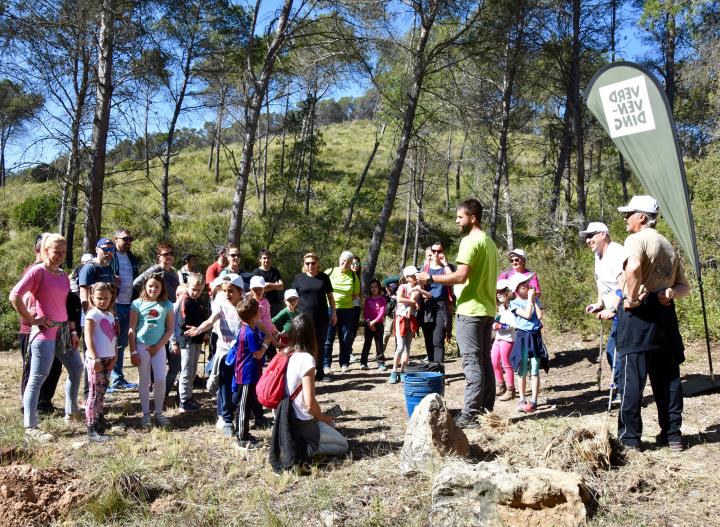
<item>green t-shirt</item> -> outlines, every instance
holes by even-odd
[[[467,316],[495,316],[496,308],[497,249],[494,242],[484,231],[470,233],[461,240],[456,260],[456,264],[466,264],[470,266],[470,273],[465,283],[454,285],[454,292],[457,298],[457,306],[456,313]]]
[[[276,316],[271,319],[274,325],[278,330],[287,334],[290,329],[292,325],[292,321],[295,317],[299,315],[299,311],[292,312],[286,307],[279,312]]]
[[[338,309],[349,309],[353,307],[353,295],[360,296],[360,279],[350,270],[344,272],[338,267],[324,271],[330,279],[332,285],[336,307]]]

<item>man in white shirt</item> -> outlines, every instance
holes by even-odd
[[[625,259],[625,254],[623,246],[616,242],[611,241],[608,228],[603,222],[591,222],[585,230],[579,233],[585,239],[586,245],[595,253],[595,278],[597,289],[597,300],[585,308],[586,313],[591,314],[602,320],[611,320],[612,324],[606,346],[607,360],[613,371],[612,388],[618,399],[621,392],[618,385],[620,376],[620,361],[615,358],[617,325],[616,311],[620,297],[617,293],[621,288],[619,282],[620,276],[623,272],[623,266]]]
[[[111,376],[111,384],[108,390],[126,390],[135,389],[137,385],[129,382],[124,378],[123,369],[124,350],[128,343],[128,337],[130,306],[133,299],[133,281],[139,274],[138,260],[131,251],[133,238],[127,229],[121,228],[115,232],[115,244],[116,250],[110,265],[118,280],[118,292],[115,307],[117,321],[119,326],[118,342],[118,357]]]

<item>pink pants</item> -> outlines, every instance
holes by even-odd
[[[497,383],[505,383],[508,389],[514,388],[514,374],[510,362],[510,357],[514,343],[503,340],[497,339],[494,342],[491,353],[491,359]]]

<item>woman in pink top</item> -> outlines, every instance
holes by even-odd
[[[69,329],[70,335],[71,349],[58,353],[58,358],[68,370],[66,385],[65,417],[66,421],[77,415],[77,397],[83,366],[77,349],[79,341],[78,334],[73,322],[68,322],[66,302],[70,289],[69,279],[59,266],[65,261],[66,241],[60,234],[50,234],[43,239],[41,247],[42,263],[30,268],[12,290],[9,297],[10,302],[23,319],[32,326],[30,337],[30,350],[31,362],[28,382],[23,399],[25,433],[29,438],[44,442],[53,440],[54,436],[44,433],[38,429],[38,417],[37,406],[40,389],[49,372],[56,354],[56,344],[59,329]],[[30,313],[21,298],[29,291],[35,299],[35,314]]]
[[[365,339],[361,355],[361,369],[368,370],[368,365],[369,351],[373,341],[375,342],[376,352],[376,358],[379,370],[386,370],[383,345],[383,339],[384,327],[383,323],[387,301],[383,295],[380,283],[376,278],[370,281],[370,295],[365,299],[363,316],[365,325]]]
[[[516,274],[527,274],[533,271],[526,268],[527,260],[527,255],[525,251],[521,249],[513,249],[508,252],[508,257],[512,268],[503,271],[499,274],[498,279],[499,280],[503,279],[508,280]],[[535,289],[536,297],[539,297],[541,292],[537,276],[536,272],[528,284]]]

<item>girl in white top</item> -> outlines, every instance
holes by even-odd
[[[511,294],[508,279],[499,279],[496,286],[496,300],[498,311],[493,327],[496,333],[491,353],[491,360],[496,380],[496,396],[499,396],[502,402],[516,398],[516,394],[514,382],[514,372],[510,361],[510,357],[515,339],[515,316],[509,309]]]
[[[90,289],[90,302],[92,307],[85,315],[84,337],[86,345],[85,356],[89,390],[86,402],[85,412],[88,437],[90,441],[103,442],[111,438],[104,433],[108,424],[103,415],[105,394],[109,383],[110,373],[115,365],[117,353],[117,338],[115,328],[115,319],[112,311],[115,299],[116,289],[113,284],[99,282],[92,285]]]
[[[288,334],[289,343],[288,352],[293,352],[289,359],[286,374],[286,393],[291,396],[302,385],[300,390],[292,402],[292,407],[296,418],[304,421],[315,420],[319,430],[319,442],[318,449],[314,454],[337,455],[344,455],[348,449],[348,443],[344,436],[336,430],[334,418],[321,412],[320,406],[315,395],[315,362],[317,354],[317,347],[315,333],[312,319],[306,314],[302,313],[293,319],[291,328]]]

